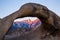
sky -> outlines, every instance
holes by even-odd
[[[59,17],[60,15],[60,0],[0,0],[0,18],[2,18],[9,15],[14,12],[18,10],[23,4],[28,3],[32,3],[30,2],[35,3],[41,4],[45,6],[49,9],[56,13]]]

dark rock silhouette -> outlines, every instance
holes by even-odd
[[[42,20],[42,25],[37,28],[36,30],[32,30],[32,32],[30,32],[27,34],[25,34],[25,33],[20,36],[16,37],[17,38],[7,39],[8,40],[51,40],[49,39],[54,40],[59,40],[60,30],[60,17],[46,7],[40,4],[34,3],[27,3],[23,5],[22,5],[20,9],[13,13],[7,16],[0,20],[0,40],[4,40],[3,39],[5,35],[8,31],[14,20],[18,18],[27,17],[25,16],[37,17]],[[55,37],[56,37],[56,38],[55,39]]]

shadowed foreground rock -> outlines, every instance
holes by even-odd
[[[23,5],[22,5],[20,9],[13,13],[7,16],[0,20],[0,40],[4,40],[3,39],[5,35],[8,31],[10,27],[15,19],[29,16],[34,17],[39,17],[37,18],[41,19],[42,23],[43,24],[36,29],[37,30],[32,30],[32,32],[30,32],[27,34],[25,34],[25,33],[15,38],[9,39],[6,40],[41,40],[39,39],[44,40],[60,40],[59,37],[60,39],[60,17],[58,16],[53,12],[46,7],[40,4],[34,3],[27,3]]]

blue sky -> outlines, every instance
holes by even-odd
[[[47,7],[58,15],[60,16],[60,0],[0,0],[0,18],[2,18],[14,12],[20,8],[23,4],[31,2],[36,3],[37,3],[47,6]]]

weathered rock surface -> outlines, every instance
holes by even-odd
[[[22,5],[20,9],[10,15],[7,16],[2,19],[1,18],[0,27],[0,40],[4,40],[3,39],[5,35],[8,31],[13,22],[16,18],[20,18],[28,16],[35,17],[37,17],[42,20],[42,25],[37,28],[37,29],[32,31],[32,32],[27,33],[29,34],[25,34],[25,33],[20,36],[16,37],[17,38],[7,39],[10,40],[60,40],[60,17],[46,7],[40,4],[34,3],[27,3],[23,5]]]

